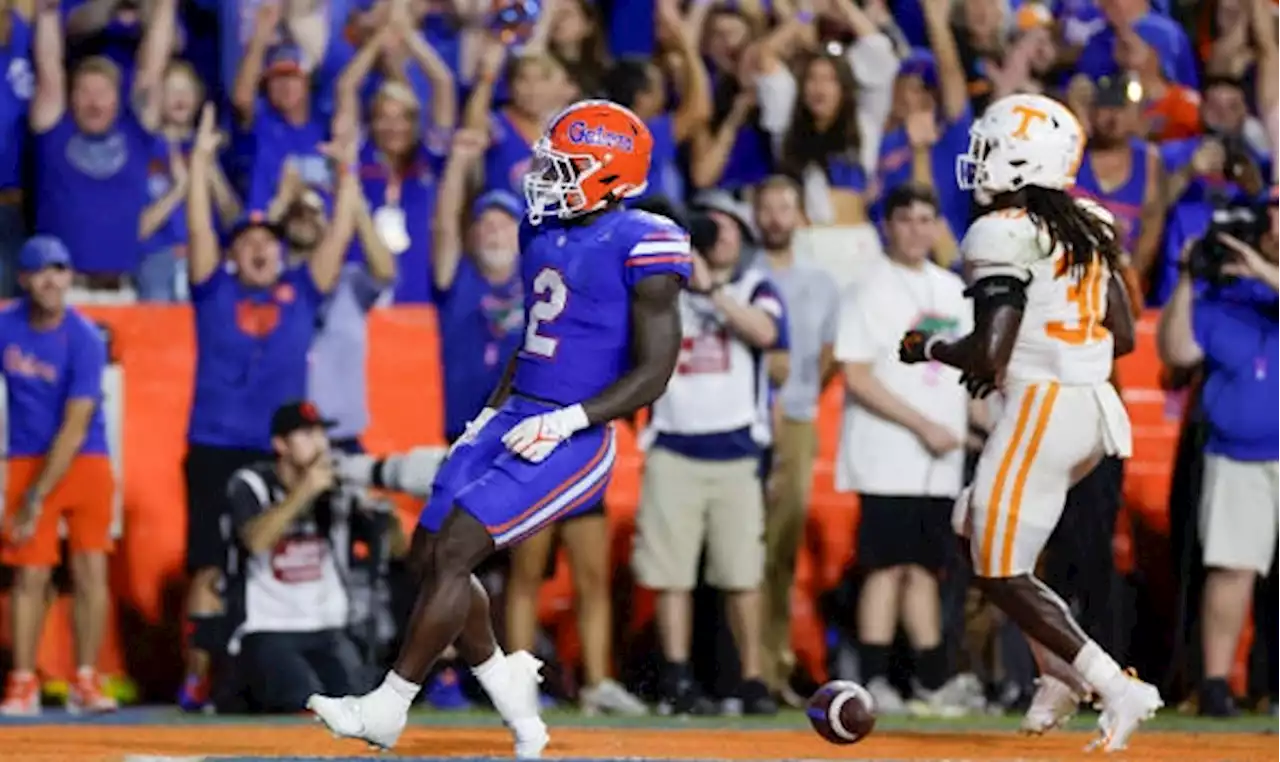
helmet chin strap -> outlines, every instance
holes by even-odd
[[[992,203],[993,195],[987,190],[980,188],[975,188],[974,192],[974,197],[979,205],[986,206]]]

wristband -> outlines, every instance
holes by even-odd
[[[794,17],[797,22],[804,24],[810,24],[814,19],[814,12],[807,10],[797,11]]]

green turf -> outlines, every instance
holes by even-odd
[[[573,711],[555,709],[543,713],[547,722],[554,727],[604,727],[650,729],[718,729],[769,730],[806,728],[808,723],[801,711],[787,710],[774,717],[709,717],[705,718],[627,717],[585,717]],[[1144,730],[1208,733],[1276,733],[1277,719],[1269,715],[1252,714],[1226,720],[1207,719],[1165,711],[1145,726]],[[1016,731],[1020,720],[1016,715],[997,716],[982,715],[956,719],[894,717],[880,718],[877,730],[923,732]],[[480,727],[501,725],[496,715],[487,711],[442,712],[423,709],[413,711],[410,724],[431,727]],[[310,722],[307,717],[195,716],[175,712],[157,712],[154,722],[167,724],[173,722],[197,724],[290,724]],[[1096,715],[1083,714],[1071,722],[1069,730],[1088,731],[1096,727]]]

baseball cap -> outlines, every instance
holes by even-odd
[[[1139,102],[1142,97],[1142,89],[1139,82],[1126,74],[1109,75],[1098,78],[1095,83],[1096,89],[1095,104],[1100,107],[1119,108]]]
[[[334,421],[323,418],[314,404],[308,401],[300,401],[286,404],[278,408],[272,416],[271,425],[271,437],[283,437],[300,430],[317,427],[328,429],[336,425]]]
[[[282,238],[282,232],[278,223],[274,223],[268,220],[262,211],[246,211],[227,231],[225,240],[228,247],[242,234],[252,228],[259,227],[265,229],[277,238]]]
[[[47,235],[37,235],[27,240],[20,249],[18,257],[19,271],[26,273],[38,271],[47,267],[59,267],[70,268],[72,263],[69,252],[61,240],[53,236]]]
[[[486,192],[477,198],[472,207],[472,217],[473,221],[486,211],[490,209],[497,209],[507,213],[519,221],[524,215],[524,205],[514,193],[500,188]]]
[[[901,61],[898,76],[916,76],[920,78],[925,86],[929,88],[937,88],[937,65],[936,60],[932,52],[925,48],[915,48]]]
[[[263,76],[266,77],[283,74],[305,74],[303,53],[300,47],[291,44],[283,43],[274,46],[268,50],[264,63]]]

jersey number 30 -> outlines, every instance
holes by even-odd
[[[525,334],[524,351],[542,357],[551,358],[555,355],[559,340],[542,334],[538,330],[557,319],[566,308],[568,296],[568,289],[560,272],[552,268],[544,268],[538,273],[533,282],[533,291],[538,300],[532,304],[529,310]]]
[[[1067,299],[1075,305],[1078,311],[1078,321],[1073,325],[1063,321],[1049,321],[1044,328],[1049,336],[1074,346],[1088,344],[1103,340],[1109,333],[1103,324],[1105,306],[1102,302],[1102,269],[1095,260],[1087,268],[1080,278],[1067,286]]]

